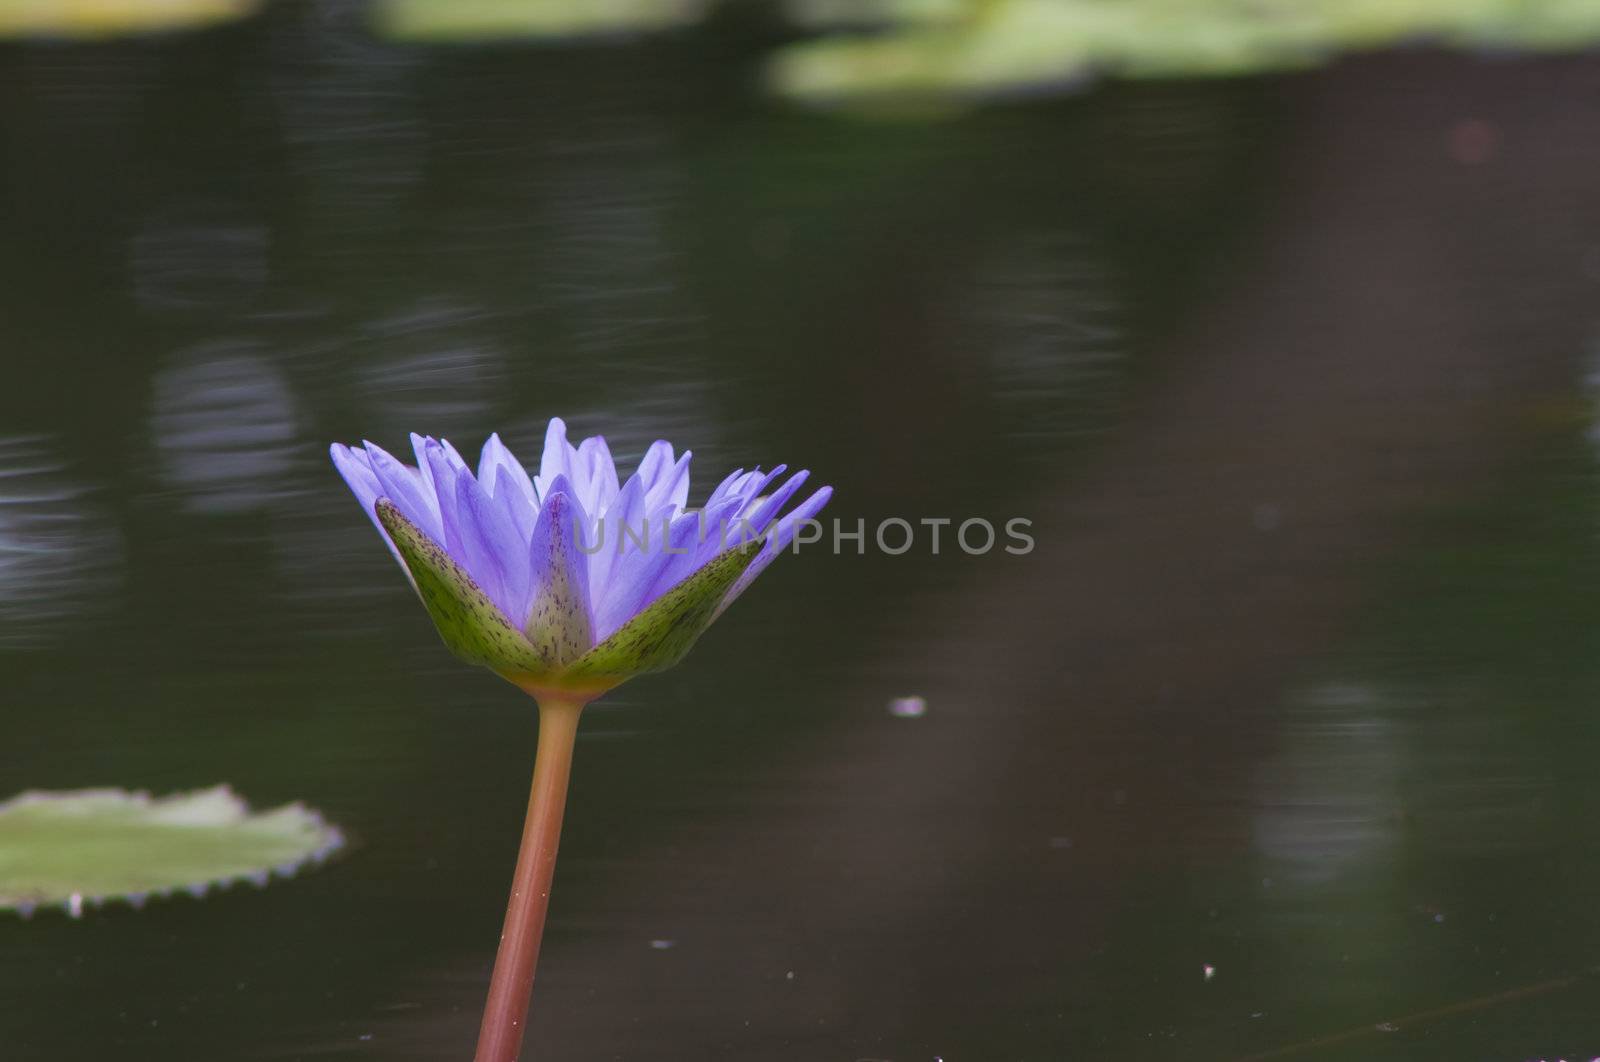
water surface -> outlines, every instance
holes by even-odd
[[[838,520],[1029,517],[1038,547],[1028,556],[814,551],[781,561],[675,672],[629,684],[586,718],[528,1053],[554,1059],[990,1060],[1307,1058],[1492,1060],[1600,1053],[1595,759],[1600,753],[1600,494],[1591,372],[1600,248],[1600,62],[1389,55],[1293,77],[1108,87],[929,123],[876,123],[781,108],[752,89],[760,46],[726,27],[628,47],[431,49],[377,44],[357,20],[284,8],[233,29],[142,43],[5,47],[0,56],[6,235],[0,249],[0,614],[0,791],[117,784],[167,791],[228,781],[261,804],[303,797],[346,827],[354,843],[335,863],[293,882],[130,910],[0,921],[0,1056],[8,1061],[468,1057],[496,938],[536,739],[532,707],[508,686],[452,662],[325,458],[327,442],[431,432],[474,447],[492,429],[530,455],[555,414],[631,461],[658,435],[695,449],[701,493],[732,465],[786,460],[834,484]],[[897,719],[888,703],[923,696],[926,715]]]

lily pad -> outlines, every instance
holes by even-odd
[[[297,802],[257,813],[225,784],[212,788],[154,798],[147,793],[115,789],[25,792],[0,804],[0,907],[28,915],[38,906],[60,905],[76,918],[85,907],[120,899],[140,907],[147,898],[182,891],[199,897],[212,888],[246,880],[263,887],[273,875],[288,877],[308,864],[320,862],[344,844],[343,835],[317,812]]]
[[[467,41],[513,37],[571,39],[665,30],[699,21],[707,6],[707,0],[379,0],[374,15],[380,33],[395,40]]]
[[[858,0],[785,0],[796,20],[810,27],[845,29],[844,34],[825,34],[781,48],[768,67],[769,82],[781,94],[810,103],[914,107],[1071,88],[1100,76],[1147,78],[1233,75],[1310,66],[1343,52],[1396,46],[1417,41],[1464,49],[1582,50],[1600,40],[1600,6],[1586,0],[1081,0]],[[880,32],[854,32],[863,23],[874,24]]]
[[[205,27],[243,18],[255,12],[258,0],[95,0],[55,0],[46,4],[29,0],[0,0],[0,37],[91,39],[164,32]]]

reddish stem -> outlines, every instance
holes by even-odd
[[[507,912],[482,1021],[475,1062],[516,1062],[520,1051],[553,878],[576,734],[584,702],[544,698],[540,702],[538,739],[531,794]]]

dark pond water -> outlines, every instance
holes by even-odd
[[[1600,473],[1593,361],[1600,338],[1600,60],[1387,55],[1288,78],[1110,87],[920,124],[865,121],[778,108],[753,88],[761,42],[727,27],[652,45],[586,49],[385,47],[351,21],[285,8],[246,28],[141,44],[0,49],[4,238],[0,245],[0,791],[116,784],[167,791],[227,781],[262,805],[303,797],[348,828],[354,844],[330,866],[274,887],[67,917],[0,918],[0,1060],[462,1059],[470,1056],[531,770],[536,718],[520,693],[451,659],[326,460],[327,442],[434,432],[473,446],[492,429],[532,453],[551,414],[633,458],[657,435],[695,449],[702,490],[733,465],[784,460],[816,469],[846,530],[890,517],[1032,519],[1032,554],[816,550],[782,560],[673,673],[632,683],[588,712],[527,1054],[545,1060],[1525,1059],[1600,1055]],[[890,700],[923,696],[922,718],[891,716]]]

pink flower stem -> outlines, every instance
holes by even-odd
[[[547,696],[540,699],[538,740],[530,800],[503,929],[481,1025],[475,1062],[516,1062],[520,1053],[554,872],[578,723],[585,701],[559,699]]]

